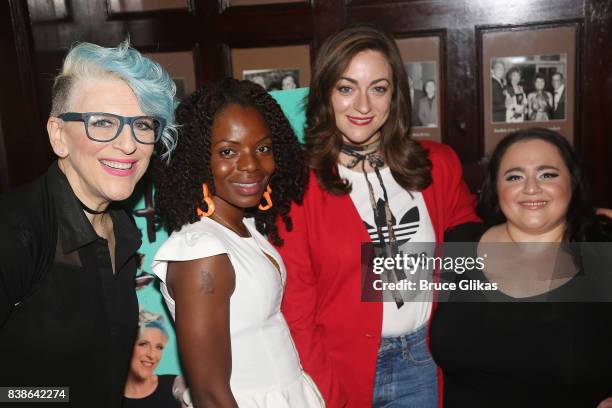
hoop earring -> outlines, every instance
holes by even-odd
[[[270,186],[271,185],[268,185],[265,192],[263,194],[263,198],[265,202],[265,204],[261,204],[258,206],[259,210],[264,211],[266,211],[273,207],[273,203],[271,198],[271,194],[272,190]]]
[[[205,203],[207,207],[207,211],[203,211],[199,205],[196,209],[196,212],[199,217],[210,217],[215,210],[215,206],[213,200],[210,198],[207,184],[203,182],[202,187],[203,198],[202,203]]]

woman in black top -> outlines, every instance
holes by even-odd
[[[51,145],[58,159],[41,178],[28,185],[0,197],[0,386],[69,387],[61,406],[111,408],[120,406],[131,353],[137,329],[138,306],[135,292],[136,252],[140,245],[139,233],[128,213],[109,204],[128,198],[147,167],[155,145],[160,141],[160,153],[167,154],[174,144],[174,84],[166,72],[156,63],[144,57],[125,42],[115,49],[82,42],[71,49],[53,86],[51,114],[46,125]]]
[[[182,378],[175,375],[156,375],[155,371],[162,357],[165,346],[168,340],[168,334],[164,325],[163,316],[142,310],[139,315],[139,334],[134,346],[130,368],[124,392],[125,399],[122,408],[178,408],[182,406],[181,402],[185,388]]]
[[[587,202],[585,186],[577,159],[568,142],[557,133],[543,129],[530,129],[513,133],[500,142],[492,156],[479,207],[480,214],[490,227],[482,234],[463,238],[467,241],[479,241],[476,255],[483,255],[483,248],[489,248],[489,256],[482,271],[457,277],[456,281],[475,278],[479,281],[498,284],[498,289],[491,291],[456,291],[450,294],[450,302],[439,303],[432,321],[430,336],[433,356],[444,373],[444,407],[595,407],[612,395],[612,308],[610,303],[591,303],[583,283],[596,281],[610,287],[610,263],[596,271],[586,274],[579,268],[568,268],[578,259],[575,252],[563,252],[564,247],[587,241],[611,241],[612,225],[608,219],[595,216]],[[566,272],[563,276],[551,275],[543,279],[549,269]],[[601,249],[602,243],[586,245],[587,251]],[[601,263],[607,255],[602,251],[596,258]],[[553,252],[552,262],[540,260]],[[512,264],[515,253],[523,256]],[[588,302],[571,302],[582,299]]]

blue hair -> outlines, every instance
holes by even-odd
[[[156,320],[154,321],[147,322],[143,324],[142,330],[147,329],[157,329],[161,331],[167,339],[169,335],[165,327],[165,326],[161,320]]]
[[[169,334],[164,324],[164,319],[162,315],[151,312],[142,309],[139,313],[139,333],[147,329],[156,329],[160,330],[165,337],[168,338]]]
[[[53,103],[52,114],[57,115],[64,109],[72,86],[77,78],[98,77],[108,74],[116,76],[125,81],[134,93],[142,110],[146,115],[164,118],[166,123],[161,139],[164,149],[161,157],[167,160],[176,145],[177,133],[177,125],[175,121],[174,111],[178,103],[175,98],[176,87],[174,82],[166,71],[156,62],[142,55],[136,50],[130,47],[129,40],[125,40],[115,48],[107,48],[85,42],[74,45],[66,56],[62,71],[55,81],[53,89]]]

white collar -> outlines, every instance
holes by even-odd
[[[564,85],[561,85],[558,89],[554,91],[554,95],[555,94],[561,95],[563,93],[564,89]]]

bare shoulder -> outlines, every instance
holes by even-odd
[[[483,235],[480,240],[481,243],[500,242],[506,242],[507,240],[505,233],[505,224],[501,224],[492,227],[487,230]]]
[[[235,272],[233,267],[227,254],[220,254],[212,256],[193,260],[176,262],[169,262],[168,266],[167,283],[168,287],[171,291],[172,297],[176,299],[175,294],[204,295],[213,295],[230,296],[233,292],[235,285]]]

